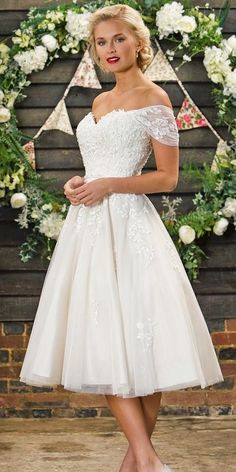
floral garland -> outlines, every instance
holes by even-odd
[[[203,12],[198,6],[192,7],[188,1],[181,3],[165,0],[145,0],[139,3],[134,0],[111,0],[105,1],[97,0],[77,5],[76,0],[71,4],[41,8],[31,7],[28,13],[28,19],[22,22],[12,38],[13,46],[9,47],[4,43],[0,43],[0,150],[1,154],[0,181],[0,205],[22,209],[16,220],[21,228],[31,228],[31,233],[20,247],[20,259],[25,262],[38,253],[50,260],[70,203],[61,192],[47,192],[48,181],[34,171],[22,146],[24,140],[33,138],[23,134],[18,130],[14,108],[14,104],[26,98],[21,91],[31,83],[27,76],[32,72],[42,70],[58,57],[60,52],[75,54],[86,49],[87,27],[91,13],[101,6],[125,3],[138,10],[150,31],[151,37],[167,38],[177,46],[165,52],[171,62],[180,49],[183,53],[181,63],[176,70],[198,53],[204,53],[203,62],[209,77],[216,86],[213,90],[213,96],[217,107],[218,123],[226,124],[233,139],[227,143],[219,143],[212,167],[204,163],[202,172],[191,163],[184,166],[184,176],[197,179],[201,186],[201,191],[196,194],[193,200],[195,208],[187,214],[177,216],[176,209],[182,200],[179,197],[170,202],[169,196],[164,196],[162,200],[168,211],[163,211],[161,217],[176,245],[190,279],[197,279],[202,258],[205,254],[196,240],[207,234],[222,235],[231,222],[236,228],[236,116],[235,112],[236,100],[236,37],[232,36],[226,40],[222,37],[222,27],[229,8],[228,1],[217,17],[207,3]]]

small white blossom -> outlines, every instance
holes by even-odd
[[[187,62],[190,62],[191,61],[191,57],[185,54],[184,56],[183,54],[183,60]]]

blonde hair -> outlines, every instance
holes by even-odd
[[[88,40],[90,52],[93,60],[104,72],[108,72],[100,63],[99,58],[96,52],[96,48],[94,36],[94,28],[102,21],[110,19],[117,19],[123,21],[134,34],[137,39],[142,41],[143,45],[138,54],[137,61],[137,65],[143,72],[151,62],[154,55],[151,43],[149,30],[144,23],[142,18],[139,12],[126,4],[118,4],[110,6],[106,6],[95,11],[90,18],[88,32]]]

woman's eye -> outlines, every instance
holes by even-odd
[[[120,37],[121,38],[117,38],[115,39],[119,42],[120,41],[124,41],[124,38]],[[97,45],[98,44],[100,46],[104,44],[104,41],[98,41]]]

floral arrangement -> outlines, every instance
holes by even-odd
[[[204,9],[191,6],[191,2],[187,0],[180,2],[165,0],[146,0],[139,2],[132,0],[96,0],[78,5],[75,0],[71,4],[52,6],[41,8],[31,7],[26,18],[14,32],[12,48],[0,42],[0,147],[1,155],[0,180],[0,205],[21,209],[15,221],[19,224],[20,228],[29,228],[31,233],[20,248],[20,259],[25,262],[38,253],[50,260],[55,245],[68,210],[69,203],[62,193],[47,191],[48,180],[44,179],[33,170],[22,145],[24,141],[33,138],[23,134],[18,130],[14,108],[14,104],[26,98],[21,91],[31,83],[28,77],[33,71],[42,70],[58,57],[60,52],[75,54],[86,49],[87,29],[90,16],[98,7],[119,3],[126,3],[140,12],[145,23],[149,28],[151,37],[167,38],[173,47],[165,51],[170,61],[181,51],[182,61],[177,70],[199,53],[204,55],[203,63],[210,79],[216,85],[212,92],[217,107],[218,123],[226,124],[233,139],[228,143],[219,143],[214,161],[212,166],[204,164],[202,172],[192,164],[183,166],[186,178],[193,178],[201,184],[202,190],[195,195],[193,202],[195,208],[186,215],[177,215],[176,209],[183,199],[177,198],[170,202],[169,197],[163,196],[163,203],[167,208],[161,216],[175,243],[189,276],[193,280],[197,278],[202,257],[205,255],[197,240],[205,234],[223,235],[230,223],[236,226],[236,171],[235,141],[236,137],[236,116],[235,112],[236,100],[236,37],[223,38],[222,29],[229,7],[229,1],[218,15],[206,4]]]

